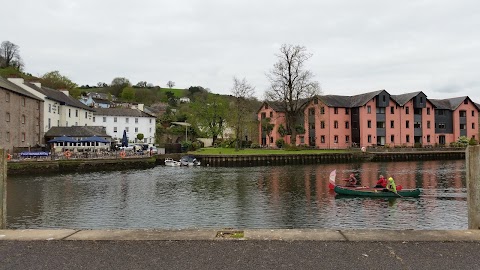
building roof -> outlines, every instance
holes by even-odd
[[[401,106],[403,106],[409,101],[417,96],[421,93],[422,93],[421,91],[417,91],[417,92],[408,93],[399,95],[391,95],[391,98],[395,101]]]
[[[137,117],[155,117],[155,116],[144,112],[137,109],[121,108],[95,108],[94,116],[95,115],[118,116]]]
[[[95,103],[108,104],[113,104],[113,102],[109,101],[111,100],[100,98],[92,97],[92,99]]]
[[[52,127],[45,133],[45,137],[57,137],[65,135],[71,137],[88,137],[92,136],[105,137],[112,137],[106,133],[105,127],[101,126],[72,126],[70,127]]]
[[[434,105],[436,109],[441,109],[454,110],[458,108],[464,101],[465,99],[469,99],[469,97],[468,96],[464,96],[462,97],[458,97],[446,99],[429,99],[430,102]]]
[[[20,95],[28,97],[36,100],[43,101],[43,100],[34,95],[17,85],[0,76],[0,87],[8,90]]]
[[[48,99],[53,100],[58,102],[62,105],[67,105],[73,107],[90,111],[93,111],[93,109],[87,106],[78,100],[58,90],[53,89],[45,87],[39,87],[33,83],[25,82],[24,84],[33,89],[45,95]]]
[[[379,91],[370,92],[352,96],[329,95],[323,95],[317,96],[320,100],[324,102],[327,106],[332,107],[340,107],[351,108],[358,107],[362,106],[385,90],[377,90]]]

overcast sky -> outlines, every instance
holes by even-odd
[[[330,1],[310,0],[236,0],[140,0],[134,1],[112,0],[17,0],[2,2],[2,23],[0,34],[1,41],[7,40],[20,46],[20,54],[24,61],[26,72],[39,76],[56,69],[79,85],[95,85],[99,82],[111,83],[114,77],[125,77],[135,84],[141,80],[164,87],[169,80],[174,81],[177,89],[198,85],[209,89],[214,93],[230,94],[234,76],[245,79],[256,88],[256,96],[261,100],[269,84],[265,75],[272,67],[280,47],[284,43],[305,46],[313,55],[307,64],[322,88],[324,94],[350,95],[383,89],[393,94],[422,91],[430,98],[443,98],[469,95],[475,102],[480,102],[480,14],[480,2],[476,0],[415,0],[411,1],[343,0]]]

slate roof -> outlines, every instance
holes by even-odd
[[[112,102],[107,99],[99,98],[92,97],[92,100],[97,103],[108,104],[113,104]]]
[[[385,90],[379,90],[375,91],[352,96],[329,95],[322,95],[317,97],[324,102],[327,106],[332,107],[340,107],[351,108],[358,107],[362,106]]]
[[[19,86],[15,84],[0,76],[0,87],[8,90],[20,95],[28,97],[36,100],[43,101],[41,98],[39,98],[36,96],[25,90]]]
[[[87,137],[94,136],[103,137],[107,137],[111,138],[111,136],[106,133],[105,127],[101,126],[73,126],[69,127],[52,127],[45,133],[45,137],[57,137],[65,135],[71,137]]]
[[[117,116],[140,117],[155,117],[155,116],[144,112],[137,109],[121,108],[95,108],[95,110],[94,115],[98,115]]]
[[[39,87],[34,84],[27,82],[23,83],[33,89],[45,95],[48,99],[53,100],[58,102],[62,105],[67,105],[73,107],[82,109],[90,111],[94,111],[93,109],[87,106],[78,100],[70,96],[65,94],[61,91],[45,87]]]
[[[429,99],[430,102],[434,105],[436,109],[441,109],[454,110],[458,108],[464,101],[465,99],[470,98],[467,96],[462,96],[464,97],[460,97],[445,99]]]
[[[414,98],[421,93],[422,93],[421,91],[417,91],[417,92],[408,93],[399,95],[391,95],[391,98],[395,101],[401,106],[403,106],[409,101]]]

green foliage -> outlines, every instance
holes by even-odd
[[[141,141],[144,139],[144,134],[140,133],[137,134],[137,139]]]
[[[278,128],[278,132],[283,138],[286,134],[287,136],[287,131],[285,127],[284,128],[283,124],[280,124]]]
[[[414,148],[422,148],[422,144],[420,143],[414,143]]]
[[[200,130],[209,136],[213,138],[213,143],[215,143],[218,136],[222,134],[224,129],[227,116],[229,112],[228,102],[223,96],[217,95],[208,95],[205,99],[201,100],[197,100],[189,104],[188,107],[189,112],[188,117],[189,121],[194,125],[196,130]]]
[[[250,147],[251,148],[253,149],[260,148],[260,145],[257,143],[252,143]]]
[[[464,136],[460,136],[456,142],[456,145],[453,147],[467,147],[469,145],[469,141],[471,141],[467,138],[469,137]]]
[[[135,97],[135,90],[131,87],[126,87],[122,90],[121,94],[121,98],[126,101],[130,101],[130,102],[134,101]]]
[[[305,134],[305,128],[301,125],[297,125],[295,128],[295,129],[298,135],[299,134]]]
[[[54,89],[68,89],[68,90],[78,87],[76,86],[78,85],[71,81],[68,77],[61,75],[59,71],[52,71],[45,74],[41,77],[41,80],[42,86],[48,87]]]
[[[283,138],[279,138],[281,139],[277,139],[275,143],[278,148],[283,148],[285,146],[285,142]]]
[[[469,145],[478,145],[478,141],[474,138],[472,137],[469,141]]]

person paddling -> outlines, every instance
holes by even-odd
[[[375,186],[375,188],[386,188],[387,184],[387,181],[383,175],[380,175],[380,176]]]
[[[346,185],[344,186],[349,187],[355,187],[357,185],[357,181],[358,182],[353,173],[351,174],[350,175],[349,179],[344,180],[347,181]]]

